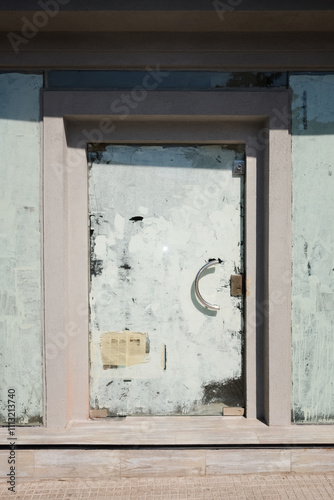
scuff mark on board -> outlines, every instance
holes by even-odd
[[[18,311],[17,310],[17,297],[14,295],[9,295],[5,292],[6,293],[0,293],[0,307],[3,316],[7,315],[8,316],[16,316]]]
[[[308,272],[308,276],[311,276],[311,264],[309,260],[307,264]]]
[[[307,259],[308,253],[308,244],[306,241],[304,244],[304,254]]]

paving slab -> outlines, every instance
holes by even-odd
[[[16,484],[16,493],[9,492],[5,484],[0,484],[0,499],[33,500],[62,500],[85,499],[94,500],[191,500],[270,500],[307,500],[311,499],[322,500],[332,500],[334,496],[334,470],[332,474],[278,474],[230,475],[191,477],[180,477],[128,478],[113,480],[104,480],[42,481],[30,483],[26,482]]]

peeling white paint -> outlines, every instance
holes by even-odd
[[[293,131],[292,149],[293,159],[293,287],[292,306],[293,371],[293,420],[297,422],[320,423],[334,422],[334,253],[334,231],[333,227],[334,209],[334,75],[298,75],[290,77],[290,84],[292,89]]]
[[[115,232],[115,237],[118,239],[123,239],[124,237],[124,226],[125,224],[124,217],[117,213],[115,216],[114,224]]]
[[[218,146],[183,147],[144,146],[109,146],[91,166],[89,182],[89,200],[93,234],[95,257],[102,260],[102,273],[92,277],[90,297],[91,315],[91,342],[94,346],[91,362],[91,407],[107,408],[110,414],[194,414],[203,412],[204,386],[213,383],[220,384],[242,377],[242,333],[241,298],[230,297],[229,276],[235,273],[235,266],[242,268],[242,246],[240,242],[242,221],[240,203],[242,177],[232,177],[232,164],[237,152]],[[126,330],[148,333],[150,343],[150,360],[146,364],[104,370],[98,346],[102,335],[108,332],[120,332]],[[205,311],[194,297],[193,282],[197,272],[209,259],[219,257],[225,262],[201,279],[200,287],[203,295],[207,300],[221,305],[222,310],[216,315]],[[166,370],[162,369],[161,345],[166,345]],[[101,246],[101,233],[106,237],[106,246]],[[242,393],[238,403],[243,404]]]
[[[2,423],[7,420],[7,390],[13,386],[16,390],[16,413],[19,423],[40,423],[43,414],[41,301],[40,202],[40,137],[39,114],[39,93],[43,83],[42,75],[0,74],[0,139],[1,153],[0,176],[0,347],[1,398],[0,409]]]
[[[95,244],[94,251],[95,254],[97,259],[100,259],[105,258],[106,250],[106,236],[104,235],[98,235],[95,240]]]

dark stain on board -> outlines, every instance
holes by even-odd
[[[220,263],[224,262],[219,258],[218,259],[214,258],[210,258],[209,257],[208,262],[216,261],[216,260]]]
[[[224,86],[228,87],[234,88],[239,87],[249,88],[256,87],[268,88],[280,86],[287,87],[287,78],[285,73],[281,72],[230,72],[229,78]],[[216,84],[216,88],[221,88],[222,86]]]
[[[130,270],[131,268],[132,267],[128,264],[126,263],[118,267],[122,268],[120,269]]]
[[[313,423],[321,423],[321,424],[334,422],[334,414],[332,413],[314,412],[311,416],[307,413],[299,406],[295,406],[291,411],[292,422],[297,423],[304,423],[308,424]]]
[[[311,276],[311,265],[309,261],[308,262],[307,266],[308,270],[308,276]]]
[[[19,426],[23,426],[28,424],[29,425],[39,425],[39,424],[43,425],[43,420],[41,416],[37,415],[30,415],[29,409],[24,407],[21,416],[16,416],[15,419],[15,425]],[[6,420],[5,414],[0,412],[0,420],[2,421]]]
[[[304,89],[302,99],[303,105],[302,103],[303,115],[303,129],[306,130],[307,130],[308,126],[307,105],[307,93]]]
[[[203,386],[202,404],[219,403],[224,404],[228,406],[237,406],[244,407],[244,383],[243,378],[238,378],[236,379],[231,379],[223,381],[218,381],[212,382]]]
[[[167,370],[167,348],[165,344],[164,347],[164,353],[163,366],[163,370]]]
[[[232,151],[239,155],[240,155],[243,157],[245,154],[245,145],[243,144],[223,144],[225,145],[221,145],[221,150],[224,151]],[[237,159],[241,159],[243,158],[239,158]]]
[[[139,222],[143,220],[143,217],[141,216],[135,216],[129,219],[129,220],[133,222]]]
[[[303,422],[305,419],[305,415],[303,410],[299,407],[296,407],[291,411],[292,415],[292,422]]]
[[[121,265],[118,266],[119,270],[120,279],[124,281],[125,281],[128,279],[129,273],[130,272],[132,268],[128,261],[128,257],[125,248],[123,251],[123,256],[121,261]]]
[[[306,241],[304,244],[304,254],[307,259],[308,251],[308,244]]]
[[[95,224],[100,225],[100,221],[103,219],[103,215],[90,215],[90,276],[97,276],[102,274],[103,268],[103,260],[97,259],[94,251],[95,247],[95,235],[94,226]]]
[[[28,418],[28,422],[26,425],[23,420],[23,419],[18,418],[16,423],[19,425],[21,424],[23,425],[42,426],[43,424],[43,417],[38,415],[33,415],[35,416],[31,416]],[[24,413],[27,414],[26,410]]]
[[[91,276],[97,276],[102,274],[103,268],[103,260],[97,259],[93,259],[92,257],[90,264],[90,270]]]
[[[106,150],[107,144],[103,143],[89,143],[87,147],[88,152],[91,154],[92,151],[98,151],[105,152]]]
[[[103,155],[106,150],[106,144],[88,144],[87,148],[88,168],[91,169],[94,163],[101,163],[103,159]]]
[[[242,274],[241,269],[240,267],[235,264],[237,263],[234,263],[234,273],[237,275]]]
[[[150,340],[148,336],[147,335],[145,342],[145,354],[149,354],[150,352]]]

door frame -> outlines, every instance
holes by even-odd
[[[204,144],[246,143],[245,214],[245,266],[247,277],[245,304],[245,343],[246,419],[264,419],[268,425],[288,426],[291,422],[291,139],[289,129],[289,93],[284,88],[258,91],[224,91],[186,92],[174,91],[148,92],[128,115],[111,113],[111,106],[122,99],[122,91],[43,91],[44,153],[44,297],[45,319],[44,357],[45,361],[45,412],[47,429],[66,429],[74,421],[87,421],[89,413],[88,297],[89,283],[88,190],[86,145],[91,142],[157,144],[167,143]],[[175,417],[163,417],[176,422]],[[213,417],[192,417],[198,419],[207,419]],[[86,440],[91,442],[90,430]],[[136,417],[126,417],[135,421]]]

